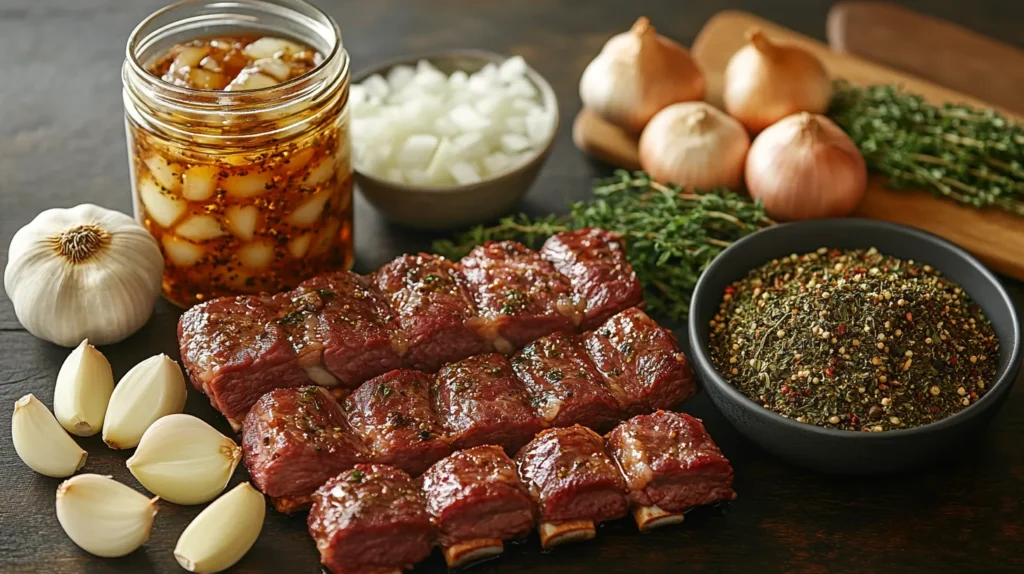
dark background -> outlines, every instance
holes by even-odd
[[[738,500],[726,510],[702,510],[689,515],[686,525],[640,536],[627,520],[604,526],[595,541],[543,555],[535,541],[508,549],[504,557],[472,569],[474,573],[549,572],[1024,572],[1024,447],[1024,385],[1019,385],[981,443],[967,452],[950,453],[950,463],[905,477],[841,478],[806,472],[770,457],[736,434],[702,396],[684,407],[702,418],[735,467]],[[164,2],[157,0],[0,0],[0,257],[6,265],[6,247],[15,231],[44,209],[90,202],[129,213],[131,209],[122,116],[120,72],[125,40],[133,27]],[[537,213],[565,210],[567,202],[588,197],[590,180],[604,170],[572,147],[569,126],[579,107],[577,83],[584,67],[610,35],[626,29],[640,15],[648,15],[662,33],[689,45],[705,21],[720,9],[745,9],[815,38],[824,39],[825,18],[832,2],[805,0],[776,1],[670,0],[554,0],[318,1],[340,24],[356,70],[404,54],[453,48],[480,48],[522,55],[552,83],[559,97],[562,122],[556,149],[521,208]],[[34,474],[18,460],[10,439],[10,405],[28,391],[50,405],[56,372],[68,351],[33,338],[21,328],[4,293],[0,296],[0,572],[181,572],[170,553],[181,530],[202,509],[162,503],[150,543],[131,556],[113,561],[88,556],[63,535],[52,508],[57,480]],[[235,570],[247,572],[317,572],[317,553],[301,518],[270,513],[260,541]],[[899,4],[955,22],[1024,48],[1024,1],[917,0]],[[428,248],[431,236],[407,232],[384,223],[361,201],[356,212],[357,270],[371,270],[401,252]],[[147,327],[123,343],[103,349],[118,378],[139,361],[158,352],[178,358],[174,330],[178,312],[162,300]],[[110,451],[96,438],[80,441],[91,454],[85,471],[107,474],[139,488],[123,465],[130,453]],[[186,410],[228,430],[203,397],[191,390]],[[443,561],[436,554],[416,571],[443,571]],[[1019,283],[1007,283],[1021,311],[1024,292]],[[240,468],[231,484],[246,479]]]

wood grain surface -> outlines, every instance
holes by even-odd
[[[1020,280],[1024,277],[1024,225],[1021,218],[995,209],[979,210],[934,197],[924,192],[888,190],[883,177],[873,176],[869,179],[867,194],[853,215],[911,225],[935,233],[967,249],[994,269]],[[816,54],[833,77],[844,78],[859,84],[896,84],[935,103],[960,102],[978,106],[995,107],[1011,118],[1020,121],[1021,116],[978,99],[851,55],[837,53],[821,42],[754,15],[738,11],[725,11],[716,15],[702,29],[692,47],[692,53],[705,72],[708,88],[708,100],[719,107],[724,71],[731,56],[744,45],[746,32],[753,28],[760,28],[773,40],[802,46]],[[636,150],[636,138],[602,120],[588,110],[582,110],[576,119],[573,132],[575,145],[598,158],[632,170],[639,165]]]
[[[626,520],[604,526],[593,541],[543,554],[535,538],[470,571],[479,574],[632,572],[781,573],[1024,572],[1024,447],[1024,385],[1019,384],[983,441],[967,452],[951,453],[948,463],[911,475],[881,479],[847,479],[808,472],[774,459],[738,435],[701,395],[683,409],[705,419],[708,429],[735,466],[738,500],[727,508],[697,510],[679,527],[642,535]],[[6,247],[15,231],[43,209],[87,202],[131,212],[120,94],[120,66],[130,29],[164,2],[160,0],[0,0],[0,260],[6,264]],[[809,0],[779,2],[707,0],[617,0],[376,0],[369,2],[319,0],[339,21],[356,68],[412,52],[473,47],[523,55],[555,86],[563,118],[579,111],[577,84],[581,72],[606,39],[645,13],[668,35],[688,45],[709,17],[728,6],[749,9],[800,32],[821,39],[830,2]],[[149,544],[124,559],[97,559],[78,549],[61,531],[54,514],[54,492],[59,481],[34,474],[18,460],[10,440],[10,415],[15,399],[31,391],[49,405],[58,368],[69,351],[35,339],[21,328],[5,295],[0,295],[0,452],[0,573],[181,573],[171,553],[179,534],[201,508],[162,503]],[[552,157],[520,207],[532,213],[563,212],[568,202],[588,197],[590,180],[608,169],[590,161],[572,145],[569,123],[564,123]],[[248,573],[318,573],[318,558],[302,518],[270,513],[257,545],[232,571]],[[998,1],[921,0],[907,4],[1017,44],[1024,6]],[[401,252],[427,248],[432,237],[387,225],[361,200],[356,207],[357,270],[372,270]],[[118,378],[137,362],[159,352],[178,358],[174,329],[179,312],[161,300],[149,325],[123,343],[103,348]],[[141,490],[123,465],[130,453],[110,451],[96,438],[80,441],[90,454],[85,471],[107,474]],[[186,409],[228,433],[228,425],[191,389]],[[444,572],[443,560],[436,553],[415,572]],[[1019,283],[1007,282],[1021,313],[1024,291]],[[240,468],[231,485],[248,478]]]
[[[942,20],[886,2],[868,1],[852,1],[838,4],[829,12],[826,29],[829,45],[838,52],[851,54],[886,65],[1017,112],[1024,115],[1024,51],[951,22]]]

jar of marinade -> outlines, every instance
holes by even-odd
[[[164,296],[185,307],[216,296],[288,289],[314,274],[352,266],[353,210],[348,108],[349,62],[337,24],[326,14],[302,0],[187,0],[164,8],[143,21],[130,36],[122,76],[134,213],[158,241],[165,257]]]

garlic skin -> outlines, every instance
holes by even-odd
[[[147,542],[149,538],[154,518],[158,510],[156,497],[152,499],[109,477],[95,474],[83,474],[65,481],[59,485],[56,495],[56,512],[58,520],[65,532],[74,543],[86,551],[97,556],[114,558],[129,554]]]
[[[179,538],[174,551],[174,555],[181,567],[188,571],[207,574],[223,571],[237,563],[251,548],[258,538],[264,523],[266,508],[263,494],[254,489],[249,482],[240,484],[209,505],[188,525]]]
[[[12,441],[18,455],[25,464],[37,473],[56,478],[61,478],[70,476],[83,467],[88,455],[70,436],[42,402],[32,394],[27,394],[16,401],[12,421]]]
[[[639,133],[653,116],[668,105],[679,102],[704,100],[706,88],[703,72],[687,50],[677,43],[657,33],[646,17],[640,17],[629,31],[615,36],[606,43],[599,54],[584,70],[580,83],[580,97],[585,107],[593,111],[607,121],[633,133]]]
[[[798,46],[772,43],[760,30],[752,30],[748,35],[748,44],[735,53],[728,62],[723,80],[723,99],[725,110],[740,121],[754,135],[785,117],[803,111],[822,115],[827,110],[832,96],[832,86],[827,72],[822,64],[813,54]]]
[[[125,449],[137,446],[148,428],[161,417],[180,412],[184,409],[187,396],[186,383],[177,362],[162,354],[142,361],[125,374],[112,393],[103,424],[102,438],[109,447],[116,449]]]
[[[57,376],[54,394],[54,414],[59,423],[70,433],[80,436],[93,436],[102,429],[105,414],[114,385],[112,370],[106,358],[86,339],[66,358]]]
[[[137,331],[148,321],[161,288],[163,258],[153,237],[130,216],[89,204],[84,204],[68,209],[52,209],[44,211],[15,234],[10,244],[8,261],[4,275],[5,289],[14,306],[19,321],[33,336],[67,347],[74,347],[85,338],[100,346],[120,341]]]
[[[774,219],[784,221],[847,216],[854,210],[866,193],[867,173],[865,162],[856,145],[842,129],[824,116],[800,113],[784,119],[765,130],[756,138],[749,152],[745,168],[747,187],[752,197],[762,202],[768,215]]]
[[[164,499],[177,504],[188,505],[204,503],[213,499],[223,491],[240,459],[242,451],[234,441],[220,433],[206,422],[188,414],[172,414],[159,419],[144,434],[134,454],[127,462],[128,469],[145,488]]]
[[[642,168],[659,182],[676,184],[687,190],[706,190],[723,186],[737,191],[742,184],[744,165],[750,142],[747,132],[739,122],[705,102],[686,102],[672,105],[659,112],[643,131],[639,143],[639,157]]]

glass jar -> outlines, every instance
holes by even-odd
[[[171,301],[184,307],[221,295],[278,291],[294,287],[305,278],[330,270],[352,267],[353,233],[352,176],[348,112],[349,62],[337,24],[323,12],[301,0],[186,0],[158,11],[141,23],[129,38],[122,75],[134,213],[158,241],[166,259],[162,293]],[[204,38],[241,35],[275,36],[303,44],[321,53],[322,61],[310,72],[270,87],[239,91],[196,90],[166,82],[146,69],[175,44]]]

